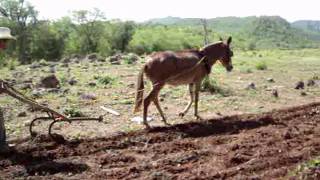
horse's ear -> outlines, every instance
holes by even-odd
[[[219,40],[222,41],[223,41],[222,37],[219,37]]]
[[[232,37],[230,36],[227,41],[227,43],[229,46],[232,41]]]

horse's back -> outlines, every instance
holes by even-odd
[[[159,81],[164,81],[169,78],[178,75],[176,74],[182,73],[188,69],[189,69],[196,65],[199,60],[199,55],[191,51],[182,51],[178,52],[168,51],[164,51],[162,52],[157,52],[153,53],[146,58],[147,62],[146,62],[144,71],[147,77],[154,83],[161,82]],[[195,74],[190,73],[175,79],[171,80],[168,84],[177,85],[182,84],[191,83],[194,79]]]

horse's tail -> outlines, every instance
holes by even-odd
[[[134,110],[133,112],[135,113],[141,110],[141,106],[143,101],[144,83],[143,78],[144,80],[144,66],[140,71],[138,75],[136,87],[136,88],[135,105]]]

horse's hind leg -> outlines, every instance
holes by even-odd
[[[194,100],[194,85],[192,82],[190,85],[189,83],[188,89],[189,87],[190,100],[188,104],[183,111],[179,113],[179,115],[181,118],[184,117],[185,114],[187,113],[191,106]]]
[[[163,86],[163,84],[157,84],[155,85],[154,85],[151,91],[148,95],[144,100],[143,105],[144,103],[143,116],[143,124],[147,127],[145,128],[150,129],[150,126],[147,121],[147,116],[148,108],[152,100],[154,102],[157,97],[159,92]]]

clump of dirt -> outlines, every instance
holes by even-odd
[[[233,179],[271,179],[285,177],[295,169],[297,165],[320,155],[320,102],[307,105],[274,111],[268,113],[239,115],[226,117],[199,122],[194,122],[165,127],[157,127],[150,131],[143,130],[129,133],[124,133],[103,138],[85,139],[72,141],[63,139],[64,143],[57,143],[45,136],[33,141],[24,141],[17,144],[13,153],[0,157],[0,173],[3,179],[26,178],[36,178],[63,179],[67,178],[76,179],[131,179],[135,178],[144,179],[208,179],[212,178]],[[309,177],[318,177],[319,169],[313,168],[305,174]]]

